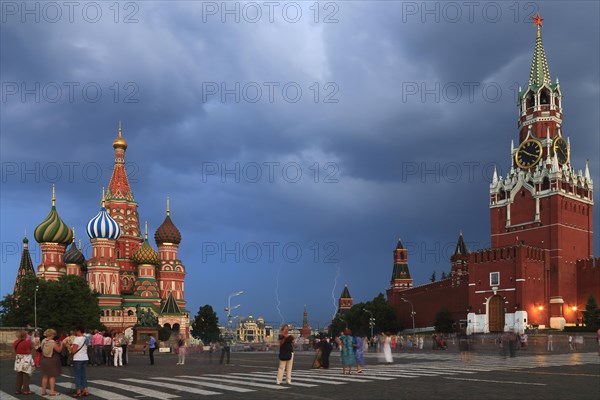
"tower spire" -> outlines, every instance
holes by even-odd
[[[147,242],[148,238],[148,224],[146,220],[145,222],[145,239]]]
[[[534,25],[537,27],[536,42],[530,73],[529,84],[534,90],[539,88],[544,84],[551,85],[551,80],[547,62],[541,36],[542,21],[545,20],[539,16],[539,12],[536,15],[530,18],[534,21]]]
[[[167,196],[166,203],[166,215],[169,216],[170,216],[170,201],[169,196]]]
[[[53,183],[52,188],[52,196],[51,200],[52,204],[52,207],[55,207],[56,203],[55,186]]]

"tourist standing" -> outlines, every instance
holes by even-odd
[[[47,329],[44,333],[45,338],[41,341],[42,355],[40,363],[42,378],[42,395],[47,395],[46,389],[49,382],[50,390],[50,396],[54,396],[58,394],[55,391],[55,378],[61,374],[61,353],[63,349],[63,345],[62,342],[57,341],[57,332],[53,329]]]
[[[286,380],[287,384],[291,384],[291,377],[293,362],[293,358],[294,354],[293,349],[293,345],[294,337],[289,334],[289,326],[286,324],[281,327],[280,331],[279,340],[279,364],[277,377],[276,382],[279,386],[282,382],[284,373],[285,370],[286,376]]]
[[[230,340],[224,340],[222,344],[221,345],[221,351],[220,364],[223,364],[225,356],[226,354],[227,358],[227,364],[231,363],[230,362],[231,345],[229,341]]]
[[[111,350],[112,352],[112,338],[110,333],[109,332],[105,332],[103,340],[103,364],[107,366],[111,365],[112,363],[111,357],[112,355]]]
[[[329,339],[325,337],[322,337],[318,344],[321,352],[321,367],[325,369],[328,369],[330,364],[329,359],[333,347],[329,341]]]
[[[393,362],[393,358],[391,348],[391,339],[390,335],[386,332],[382,334],[381,338],[383,354],[385,363],[388,364],[392,364]]]
[[[364,358],[364,352],[365,348],[363,338],[362,338],[358,335],[354,337],[356,345],[355,351],[355,355],[357,367],[357,373],[362,373],[363,368],[365,363]]]
[[[154,352],[156,349],[156,340],[153,335],[154,334],[150,333],[149,336],[147,343],[149,351],[150,364],[153,365],[154,365]]]
[[[553,336],[550,334],[548,334],[547,337],[547,350],[549,351],[553,351]]]
[[[16,339],[13,344],[13,350],[15,353],[15,360],[14,369],[16,373],[16,386],[15,395],[23,394],[25,395],[32,394],[29,387],[30,376],[33,372],[34,368],[34,363],[32,355],[32,342],[27,339],[27,332],[23,330],[16,332]]]
[[[356,360],[355,347],[356,345],[354,337],[353,337],[350,329],[346,328],[341,336],[336,340],[341,350],[341,356],[342,368],[343,374],[346,374],[346,369],[348,369],[348,374],[351,374],[352,366],[356,366]]]
[[[184,335],[180,333],[178,336],[177,345],[178,357],[178,361],[176,365],[184,365],[185,363],[186,351],[186,344],[185,340]]]
[[[76,392],[73,397],[89,396],[87,378],[87,365],[88,359],[86,341],[83,334],[84,328],[80,326],[75,329],[75,334],[76,336],[70,348],[70,350],[73,355],[73,362],[75,381]]]
[[[111,353],[112,351],[113,357],[113,365],[116,367],[122,367],[123,365],[123,356],[121,344],[121,340],[118,334],[116,332],[113,337],[112,348]]]
[[[102,333],[95,329],[92,339],[93,359],[93,365],[104,365],[103,358],[103,337]]]

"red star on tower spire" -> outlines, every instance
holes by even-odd
[[[540,17],[539,12],[534,16],[530,18],[534,21],[534,25],[540,27],[542,26],[542,22],[544,19]]]

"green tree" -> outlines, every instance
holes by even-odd
[[[369,321],[370,315],[365,309],[371,311],[375,319],[374,334],[377,334],[382,331],[396,333],[399,329],[399,325],[393,308],[388,304],[384,295],[381,293],[372,300],[367,302],[355,304],[352,308],[341,315],[338,314],[331,323],[329,331],[332,336],[336,336],[347,327],[352,330],[353,334],[364,336],[370,336],[370,331]]]
[[[447,308],[444,308],[436,314],[435,319],[434,326],[437,332],[448,333],[454,332],[452,326],[454,322],[452,318],[450,313]]]
[[[436,280],[436,273],[437,272],[433,271],[431,276],[430,279],[431,282],[435,282]]]
[[[191,334],[194,338],[201,339],[203,343],[209,343],[219,341],[220,331],[218,324],[218,318],[211,305],[207,305],[201,306],[192,324]]]
[[[591,292],[586,303],[586,309],[582,312],[583,316],[583,321],[584,325],[595,328],[600,326],[600,309],[598,309],[597,303],[595,298]]]
[[[8,295],[0,302],[0,323],[4,326],[35,326],[35,300],[37,296],[37,322],[38,327],[43,329],[52,328],[58,331],[67,331],[78,325],[82,325],[86,328],[93,329],[103,329],[100,319],[101,311],[98,305],[97,294],[91,291],[83,278],[73,275],[66,275],[60,277],[57,281],[40,279],[26,276],[21,279],[20,287],[16,296]]]
[[[162,326],[164,327],[160,327],[158,331],[158,340],[161,341],[167,341],[170,339],[172,332],[171,328],[168,326]]]

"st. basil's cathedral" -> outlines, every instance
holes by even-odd
[[[102,312],[101,321],[109,330],[122,331],[137,324],[137,310],[151,311],[157,316],[159,325],[168,326],[189,336],[189,314],[184,297],[185,268],[178,256],[178,248],[181,241],[181,234],[171,219],[168,198],[165,219],[155,232],[154,237],[158,252],[149,243],[147,223],[142,237],[136,202],[130,186],[125,167],[125,155],[127,144],[119,125],[118,135],[113,144],[115,155],[114,167],[107,191],[103,190],[100,210],[87,224],[87,233],[91,242],[91,257],[87,260],[75,242],[73,230],[60,217],[57,210],[55,191],[53,186],[50,214],[35,228],[34,236],[41,248],[41,261],[37,271],[38,279],[55,280],[66,274],[75,275],[85,278],[91,290],[98,292],[98,304]],[[16,281],[25,274],[34,272],[28,249],[28,239],[24,238],[23,252]]]

